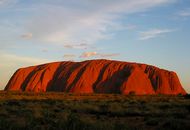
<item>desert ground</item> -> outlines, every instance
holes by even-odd
[[[190,129],[190,99],[189,95],[184,96],[180,95],[176,96],[165,96],[161,95],[153,96],[137,96],[132,94],[130,95],[108,94],[82,94],[60,93],[42,93],[20,92],[10,92],[0,91],[0,129],[3,130],[39,130],[100,130],[186,130]]]

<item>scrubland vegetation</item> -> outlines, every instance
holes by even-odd
[[[31,93],[9,92],[5,92],[1,91],[0,94],[0,129],[3,130],[49,130],[186,130],[190,129],[190,96],[165,96],[161,95],[155,96],[138,96],[132,95],[124,96],[126,95],[108,94],[87,94],[53,93]]]

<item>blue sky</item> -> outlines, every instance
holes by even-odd
[[[16,69],[22,67],[56,61],[70,60],[79,61],[98,58],[105,59],[112,59],[126,61],[137,62],[149,64],[177,72],[181,82],[185,89],[190,93],[190,67],[189,69],[190,61],[189,59],[190,55],[190,24],[190,1],[186,0],[112,0],[29,0],[0,0],[0,79],[0,89],[3,89],[9,79]]]

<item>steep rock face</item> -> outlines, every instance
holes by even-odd
[[[48,91],[70,92],[77,93],[115,93],[128,94],[134,92],[139,95],[150,94],[186,94],[185,90],[182,87],[176,73],[171,71],[164,70],[153,66],[142,64],[123,62],[119,61],[101,60],[89,60],[91,61],[77,62],[58,62],[52,63],[36,66],[24,68],[17,70],[10,80],[4,90],[25,91],[43,92]]]

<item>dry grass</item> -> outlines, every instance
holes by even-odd
[[[51,129],[60,130],[102,130],[107,130],[105,129],[114,130],[148,130],[152,130],[156,129],[161,130],[183,130],[190,129],[190,123],[189,125],[190,115],[190,100],[188,96],[185,97],[181,96],[129,96],[113,94],[81,94],[59,93],[37,93],[5,92],[1,91],[0,94],[0,129],[12,130],[19,129],[40,129],[53,130]]]

